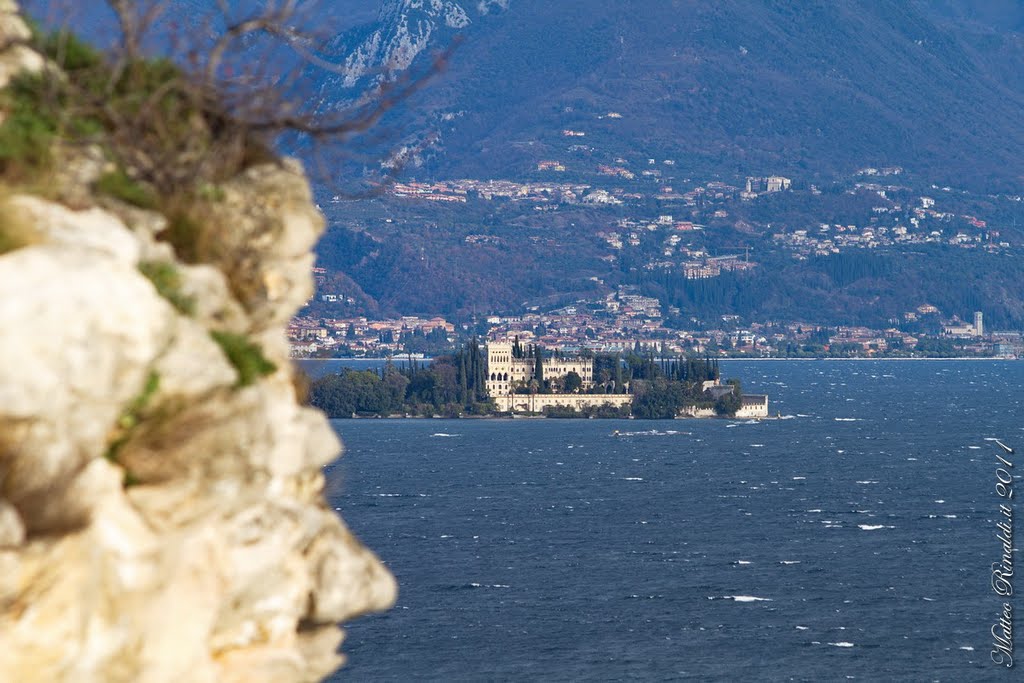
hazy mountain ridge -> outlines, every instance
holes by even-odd
[[[863,165],[898,164],[935,175],[937,181],[1017,183],[1024,174],[1024,160],[1011,151],[1024,145],[1018,113],[1024,104],[1024,77],[1015,66],[1021,58],[1020,9],[1010,2],[981,11],[965,0],[931,0],[913,3],[890,0],[791,3],[738,0],[704,3],[691,0],[651,3],[593,0],[577,3],[519,0],[494,20],[458,27],[466,41],[457,51],[449,71],[412,105],[408,120],[439,127],[444,150],[426,170],[437,177],[509,175],[526,171],[542,156],[567,155],[562,128],[582,128],[597,156],[668,156],[707,172],[824,175],[849,172]],[[386,4],[372,33],[352,57],[362,70],[445,46],[454,33],[440,11],[450,3],[400,0]],[[615,122],[596,118],[611,110],[624,116]],[[458,112],[437,125],[432,119],[437,112]]]

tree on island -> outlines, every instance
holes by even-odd
[[[524,352],[518,335],[515,335],[512,350],[512,357],[518,359],[524,358]]]
[[[576,393],[582,388],[583,384],[581,376],[574,371],[570,371],[564,378],[563,387],[565,393]]]
[[[717,399],[714,405],[714,409],[717,415],[724,416],[734,416],[742,405],[742,401],[741,396],[734,392],[723,394],[723,395]]]

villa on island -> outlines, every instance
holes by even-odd
[[[633,404],[633,395],[629,393],[591,393],[595,384],[593,358],[541,358],[541,380],[565,387],[567,377],[573,373],[580,379],[577,392],[547,393],[533,392],[523,393],[523,389],[537,374],[537,361],[535,357],[515,353],[513,343],[505,341],[487,343],[487,369],[486,390],[499,412],[540,414],[547,408],[570,408],[577,411],[604,406],[619,408]],[[743,394],[735,418],[765,418],[769,416],[767,395]],[[721,384],[718,379],[705,382],[703,388],[710,396],[716,399],[724,393],[735,391],[733,385]],[[712,417],[716,415],[714,409],[693,406],[680,411],[679,417]]]
[[[580,410],[586,407],[598,407],[607,404],[617,407],[630,404],[632,400],[631,394],[545,393],[515,393],[515,388],[529,382],[535,375],[535,359],[530,357],[515,357],[513,344],[507,341],[487,343],[488,361],[487,391],[500,411],[514,413],[520,412],[539,413],[550,407],[565,407]],[[590,391],[594,385],[593,360],[588,358],[565,359],[545,358],[542,362],[542,376],[544,381],[555,380],[563,381],[571,373],[575,373],[581,380],[580,391]]]

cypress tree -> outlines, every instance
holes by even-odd
[[[472,353],[473,354],[472,365],[474,369],[473,380],[473,392],[474,400],[481,400],[485,394],[485,386],[487,367],[486,360],[478,344],[474,338]]]
[[[539,345],[534,346],[535,352],[534,379],[536,379],[539,384],[543,385],[543,353]]]
[[[469,399],[466,355],[463,348],[459,353],[458,375],[459,391],[458,402],[465,405]]]

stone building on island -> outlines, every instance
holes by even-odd
[[[516,387],[527,384],[536,375],[535,357],[515,357],[512,343],[506,342],[491,342],[487,345],[488,363],[486,387],[489,394],[501,412],[520,412],[541,413],[545,408],[558,407],[570,407],[576,410],[608,404],[617,407],[632,404],[631,394],[549,393],[515,393]],[[593,360],[588,358],[567,359],[554,357],[541,360],[543,381],[563,380],[571,373],[578,375],[581,381],[580,392],[590,391],[594,386]]]
[[[528,382],[535,375],[535,359],[531,357],[515,358],[513,351],[513,344],[508,342],[492,342],[487,345],[488,353],[488,377],[486,385],[489,395],[495,397],[512,392],[516,382]],[[575,372],[582,381],[582,388],[585,392],[593,387],[593,360],[586,358],[567,359],[547,358],[542,360],[543,377],[544,381],[564,378],[571,372]]]
[[[543,382],[563,383],[570,372],[578,375],[581,381],[578,392],[564,393],[516,392],[517,388],[521,391],[536,375],[536,358],[530,354],[515,356],[513,342],[488,342],[487,349],[488,360],[486,389],[500,412],[517,413],[542,413],[547,408],[571,408],[578,411],[608,405],[619,408],[633,403],[633,395],[629,393],[590,393],[596,386],[592,358],[544,358],[540,362]],[[743,394],[735,418],[765,418],[769,416],[767,395]],[[712,400],[737,389],[716,379],[704,382],[703,389]],[[714,408],[701,408],[690,406],[680,411],[679,417],[712,417],[716,415]]]

